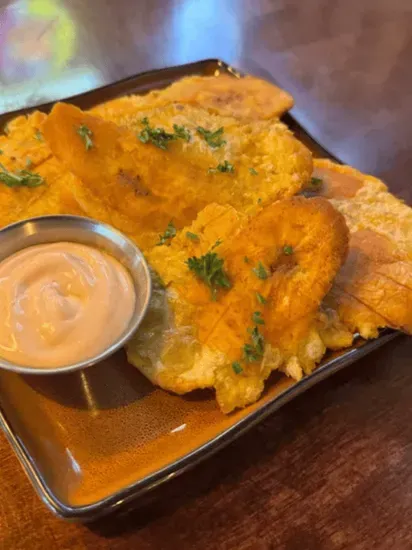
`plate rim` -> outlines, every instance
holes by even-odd
[[[55,104],[59,102],[74,102],[79,99],[90,96],[96,93],[103,92],[112,88],[126,85],[138,78],[148,77],[153,74],[165,74],[174,70],[195,67],[201,65],[206,65],[209,63],[215,63],[224,67],[228,72],[237,71],[226,62],[218,58],[207,58],[187,63],[150,69],[120,79],[77,94],[34,105],[0,113],[0,120],[2,124],[7,123],[8,119],[13,119],[19,116],[27,114],[37,110],[46,110],[50,108]]]
[[[66,506],[49,488],[24,445],[15,435],[0,406],[0,425],[36,492],[51,511],[60,518],[72,520],[91,521],[112,512],[121,505],[125,504],[139,497],[194,467],[222,449],[284,405],[316,384],[346,367],[400,335],[398,331],[390,329],[384,329],[380,336],[373,340],[369,340],[320,366],[309,375],[296,382],[276,396],[214,437],[173,462],[114,493],[90,504],[78,506]]]

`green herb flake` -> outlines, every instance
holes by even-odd
[[[227,289],[231,287],[231,283],[226,272],[224,270],[224,260],[218,256],[218,254],[211,251],[200,257],[192,257],[187,260],[186,264],[191,271],[210,288],[211,292],[212,300],[216,300],[218,289],[223,288]]]
[[[267,303],[267,299],[262,295],[258,292],[256,292],[256,297],[259,303],[263,305]]]
[[[31,159],[27,157],[26,160],[26,167],[29,168],[31,167],[33,163],[32,163]]]
[[[199,241],[199,236],[197,234],[187,231],[186,233],[186,237],[191,240],[194,241]]]
[[[258,198],[257,204],[260,205],[262,202],[262,198]]]
[[[175,135],[177,138],[182,139],[187,142],[189,142],[191,138],[191,135],[189,130],[183,126],[180,126],[174,123],[173,127]]]
[[[219,148],[227,143],[223,138],[222,140],[222,135],[224,131],[224,127],[221,127],[217,130],[213,132],[205,129],[205,128],[199,126],[197,129],[198,134],[200,134],[211,148]]]
[[[211,249],[212,250],[216,249],[217,247],[221,245],[223,241],[220,239],[218,239],[214,244]]]
[[[157,147],[163,150],[167,150],[169,142],[176,139],[176,135],[165,131],[163,128],[155,128],[151,127],[148,118],[144,117],[141,121],[144,127],[144,128],[138,135],[139,140],[143,143],[151,143]]]
[[[320,178],[316,177],[312,177],[311,180],[311,186],[316,188],[320,187],[323,183],[323,180]]]
[[[234,173],[235,169],[233,165],[231,164],[226,160],[225,160],[223,164],[219,163],[216,168],[210,168],[208,169],[208,173],[219,173],[217,172],[224,173]]]
[[[244,263],[249,264],[250,262],[249,258],[246,256],[244,258]]]
[[[88,151],[93,147],[93,143],[92,138],[93,134],[91,130],[86,126],[83,124],[79,126],[77,130],[77,134],[81,137],[84,142],[86,150]]]
[[[283,253],[288,256],[293,254],[293,250],[292,246],[288,245],[285,245],[283,248]]]
[[[39,174],[31,172],[27,170],[20,170],[13,172],[10,171],[4,166],[0,163],[0,182],[11,188],[14,187],[38,187],[44,183],[43,177]]]
[[[40,142],[41,142],[45,141],[43,140],[43,136],[40,130],[38,129],[36,129],[34,136],[35,139]]]
[[[243,356],[246,361],[250,362],[254,362],[259,360],[263,357],[265,344],[263,335],[259,332],[259,328],[256,326],[252,329],[248,329],[248,331],[251,336],[251,343],[244,344],[243,351]]]
[[[259,356],[257,355],[253,345],[249,344],[245,344],[243,348],[243,357],[246,361],[251,362],[257,361],[259,360]]]
[[[161,235],[159,235],[159,240],[157,244],[156,242],[156,246],[161,246],[165,244],[169,244],[171,239],[173,239],[176,235],[176,228],[174,225],[172,219],[168,224],[166,229],[165,232]]]
[[[258,172],[252,167],[249,168],[249,173],[254,176],[257,176],[258,174]]]
[[[4,154],[3,153],[3,150],[0,149],[0,155]]]
[[[238,375],[242,373],[243,371],[243,369],[241,365],[238,361],[236,361],[232,363],[232,368],[235,373],[236,374]]]
[[[264,325],[265,323],[263,318],[262,317],[262,313],[259,311],[255,311],[252,316],[252,321],[257,325]]]
[[[257,327],[252,328],[254,329],[248,329],[249,334],[250,333],[253,345],[254,345],[259,355],[263,356],[265,343],[263,335],[259,332],[259,328]]]
[[[268,272],[262,263],[263,262],[259,262],[256,268],[253,268],[252,270],[259,279],[265,280],[267,279],[269,275]]]

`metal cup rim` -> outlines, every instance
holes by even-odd
[[[152,285],[149,267],[143,254],[134,242],[120,231],[110,225],[88,217],[72,215],[46,215],[26,219],[9,225],[0,230],[0,261],[21,250],[37,244],[44,244],[55,242],[77,242],[93,246],[93,237],[89,242],[82,238],[78,240],[71,238],[66,239],[42,240],[41,233],[55,226],[58,232],[69,226],[75,232],[76,226],[83,236],[87,234],[106,242],[110,251],[106,250],[123,263],[131,274],[135,287],[137,300],[133,316],[126,330],[113,342],[98,354],[77,362],[57,367],[34,367],[16,364],[0,357],[0,368],[21,374],[46,375],[74,372],[96,364],[106,359],[124,346],[137,330],[147,311],[151,295]],[[15,240],[18,236],[22,237],[18,243],[14,241],[9,244],[9,248],[14,248],[13,252],[2,254],[7,243],[7,239]],[[36,235],[40,236],[40,240],[36,243]],[[125,265],[125,258],[129,260]]]

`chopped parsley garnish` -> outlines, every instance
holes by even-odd
[[[251,344],[245,344],[243,348],[243,357],[246,361],[251,362],[258,361],[259,357],[256,353],[254,346]]]
[[[258,175],[258,172],[252,167],[249,168],[249,173],[254,176]]]
[[[36,129],[34,136],[37,141],[42,142],[43,142],[43,136],[40,130],[38,129]]]
[[[13,172],[10,171],[0,163],[0,182],[4,184],[9,187],[35,187],[39,186],[45,182],[42,176],[36,173],[31,172],[27,170],[20,170]]]
[[[0,149],[0,155],[4,154],[3,153],[3,150]]]
[[[247,264],[251,263],[250,262],[249,258],[246,256],[244,258],[244,262]]]
[[[177,139],[181,139],[189,143],[191,137],[190,131],[186,127],[175,124],[173,126],[174,133],[168,132],[163,128],[155,128],[151,127],[148,118],[144,117],[141,122],[145,128],[138,135],[139,140],[143,143],[150,143],[163,150],[167,150],[169,142]]]
[[[32,166],[32,162],[30,158],[27,157],[26,160],[26,167],[29,168]]]
[[[218,254],[211,251],[200,257],[192,257],[187,260],[186,264],[191,271],[210,288],[213,301],[216,300],[218,289],[223,288],[231,288],[231,283],[223,267],[224,265],[224,260],[218,256]]]
[[[248,329],[248,331],[251,335],[251,338],[256,350],[259,354],[259,355],[263,356],[265,343],[263,335],[259,332],[259,328],[257,327],[252,328],[254,329]]]
[[[176,137],[182,139],[187,142],[189,142],[191,137],[189,130],[183,126],[180,126],[176,124],[173,125],[174,132]]]
[[[176,236],[176,229],[172,221],[170,221],[167,226],[166,230],[165,231],[162,235],[159,235],[159,242],[155,244],[157,245],[155,246],[161,246],[167,243]]]
[[[283,248],[283,253],[286,255],[292,255],[293,253],[293,247],[289,245],[285,245]]]
[[[252,316],[252,321],[257,325],[264,325],[265,323],[263,318],[262,317],[262,313],[259,311],[255,311]]]
[[[234,173],[235,170],[233,165],[231,164],[226,160],[225,160],[223,164],[219,163],[216,168],[209,168],[208,172],[211,173],[219,173],[217,172],[226,173]]]
[[[238,361],[236,361],[232,363],[232,368],[236,375],[237,374],[241,374],[243,371],[243,369],[241,365]]]
[[[311,185],[314,187],[319,187],[323,184],[323,180],[320,178],[316,177],[312,177],[311,180]]]
[[[212,250],[213,250],[222,244],[223,241],[220,239],[218,239],[214,244],[211,249]]]
[[[243,351],[243,355],[245,360],[249,362],[257,361],[263,357],[265,344],[263,335],[259,332],[259,328],[256,326],[252,329],[248,329],[248,331],[251,336],[251,343],[244,344]]]
[[[255,325],[253,329],[249,328],[247,329],[250,336],[251,342],[244,344],[243,349],[243,360],[250,363],[258,361],[263,358],[265,345],[264,337],[259,331],[257,324],[264,324],[263,320],[260,312],[254,312],[253,317],[257,317],[258,320],[254,319]],[[235,373],[239,374],[243,372],[242,364],[238,361],[232,362],[232,368]]]
[[[262,202],[262,198],[258,198],[257,204],[258,202],[259,206]]]
[[[199,240],[199,236],[197,234],[187,231],[186,233],[186,237],[190,239],[190,240],[197,241]]]
[[[262,279],[263,280],[267,279],[269,275],[266,269],[262,263],[263,262],[259,262],[256,268],[253,268],[252,270],[258,278]]]
[[[91,130],[86,126],[83,124],[78,127],[77,132],[84,142],[86,150],[88,151],[89,150],[93,147],[93,143],[92,138],[93,134]]]
[[[226,144],[226,140],[222,139],[222,135],[224,131],[224,127],[221,127],[217,130],[213,132],[205,129],[205,128],[199,126],[197,129],[198,134],[200,134],[211,148],[219,148],[225,144]]]
[[[265,304],[267,303],[267,299],[262,295],[258,292],[256,292],[256,297],[259,303],[264,305]]]
[[[141,121],[144,127],[144,129],[138,135],[139,140],[143,143],[151,143],[157,147],[163,150],[167,150],[169,142],[176,139],[176,135],[165,131],[163,128],[153,128],[150,126],[148,118],[144,117]]]

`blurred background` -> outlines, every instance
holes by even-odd
[[[412,158],[409,154],[409,144],[412,140],[412,101],[410,97],[412,78],[409,62],[412,52],[412,2],[408,0],[142,0],[20,0],[9,2],[0,0],[0,112],[6,112],[77,94],[147,70],[209,58],[220,58],[243,70],[275,81],[292,93],[297,103],[293,113],[309,132],[336,155],[359,168],[380,175],[397,189],[397,179],[412,171]],[[399,193],[410,202],[412,194],[405,186],[399,186]]]

